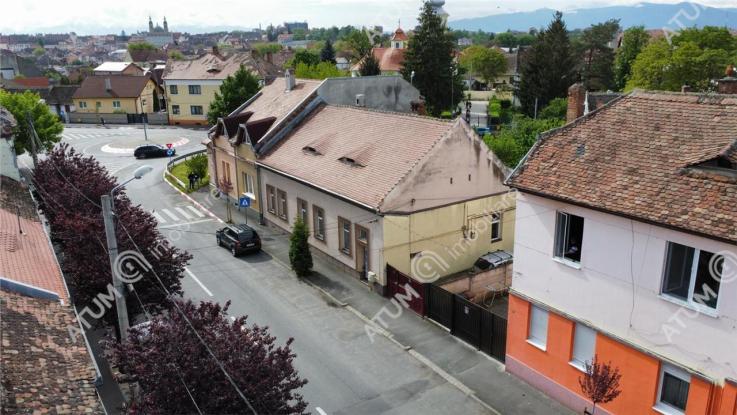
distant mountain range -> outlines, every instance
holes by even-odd
[[[665,27],[678,31],[679,27],[675,20],[671,22],[675,15],[684,26],[726,26],[732,28],[737,28],[737,8],[717,8],[704,6],[696,3],[663,4],[645,3],[640,3],[632,6],[615,6],[564,11],[563,17],[569,30],[586,28],[592,24],[603,22],[613,18],[620,19],[620,25],[624,28],[641,25],[649,29],[659,29]],[[449,21],[449,25],[452,29],[493,32],[503,32],[508,30],[527,31],[531,28],[545,27],[552,19],[555,9],[543,8],[534,11],[500,14],[474,18],[469,18]],[[694,20],[689,20],[688,16],[697,16]]]

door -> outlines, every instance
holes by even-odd
[[[370,251],[369,246],[369,230],[359,225],[355,225],[355,232],[356,238],[355,242],[356,250],[356,268],[362,280],[367,280],[370,262],[369,261],[369,255]]]
[[[229,249],[233,249],[237,236],[233,231],[229,229],[226,229],[224,233],[225,237],[225,244]]]

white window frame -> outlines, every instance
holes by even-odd
[[[190,95],[201,95],[201,85],[188,85],[188,91]]]
[[[528,331],[527,342],[532,345],[546,352],[549,320],[549,311],[533,304],[530,304],[530,309],[528,327]],[[533,333],[533,328],[535,324],[536,318],[544,318],[544,327],[542,335],[541,339]]]
[[[178,95],[178,85],[169,85],[169,91],[171,95]]]
[[[490,229],[491,235],[491,242],[497,242],[502,240],[502,212],[496,212],[492,213],[492,217]],[[494,225],[497,225],[497,234],[495,238],[494,231]]]
[[[113,103],[112,104],[113,108],[118,109],[122,108],[121,107],[121,104],[119,100],[115,100],[111,102]]]
[[[253,179],[253,176],[249,175],[248,173],[244,173],[245,177],[245,182],[246,192],[252,194],[254,199],[255,199],[255,191]]]
[[[82,109],[86,109],[87,107],[87,102],[85,101],[79,101],[79,107]]]
[[[172,104],[172,114],[175,115],[180,115],[181,112],[180,107],[178,104]]]
[[[660,367],[657,398],[656,403],[653,409],[661,413],[668,415],[681,415],[685,414],[685,409],[682,410],[662,401],[662,397],[664,376],[666,372],[672,376],[689,383],[689,393],[690,395],[692,380],[690,374],[684,370],[668,363],[662,362]],[[687,403],[688,401],[688,395],[687,397]]]
[[[696,277],[698,270],[698,266],[702,249],[697,248],[671,241],[667,241],[663,270],[663,275],[661,283],[661,287],[660,296],[665,299],[674,303],[685,306],[710,316],[717,318],[720,301],[720,294],[722,285],[720,282],[719,292],[717,292],[717,302],[713,308],[694,300],[694,294],[696,286]],[[689,278],[689,288],[687,296],[685,300],[674,295],[664,292],[670,258],[670,254],[671,244],[677,244],[694,249],[694,253]],[[714,256],[719,255],[719,253],[712,253]]]
[[[315,224],[314,225],[315,229],[313,230],[315,239],[325,242],[325,213],[324,209],[318,206],[313,204],[313,212]]]
[[[560,254],[567,244],[569,239],[568,226],[570,216],[575,216],[581,218],[584,222],[585,226],[585,217],[561,211],[556,211],[554,234],[554,245],[553,260],[577,269],[581,269],[581,262],[583,258],[582,252],[583,240],[583,232],[579,241],[580,259],[578,261],[565,257],[565,253]],[[566,228],[562,240],[559,237],[559,228],[563,226]],[[560,220],[564,218],[566,223],[562,224]],[[561,242],[563,246],[561,249]]]
[[[190,105],[190,114],[193,115],[204,115],[204,109],[202,105]],[[199,109],[199,113],[195,113],[193,110],[194,108],[198,108]]]
[[[596,339],[597,333],[593,328],[577,322],[575,323],[573,345],[571,353],[571,359],[569,363],[576,368],[582,371],[586,372],[586,363],[591,364],[595,355],[596,347]],[[587,354],[588,359],[581,360],[580,358],[583,353]],[[588,350],[583,350],[583,348],[590,344],[590,356]],[[589,335],[593,337],[590,340],[584,337]],[[587,342],[587,344],[583,344],[583,342]]]

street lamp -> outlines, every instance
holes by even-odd
[[[118,251],[114,225],[114,207],[113,202],[115,192],[119,190],[124,185],[136,179],[140,179],[145,175],[153,170],[152,166],[144,165],[134,171],[133,177],[114,187],[109,194],[105,194],[101,196],[101,203],[110,263],[114,288],[117,293],[116,298],[116,308],[121,341],[125,340],[126,335],[129,325],[126,303],[124,295],[123,282],[120,277],[116,273],[116,263]]]
[[[413,86],[413,80],[415,76],[415,71],[413,71],[415,70],[411,71],[410,77],[411,81],[411,85]]]

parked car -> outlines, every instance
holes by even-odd
[[[141,158],[164,157],[168,157],[168,148],[164,146],[157,144],[146,144],[137,147],[134,151],[134,157],[138,159]],[[172,156],[176,154],[175,149],[172,148]]]
[[[258,252],[261,248],[261,241],[259,236],[255,230],[249,226],[244,224],[227,226],[217,231],[216,236],[217,245],[229,249],[234,256],[249,252]]]

